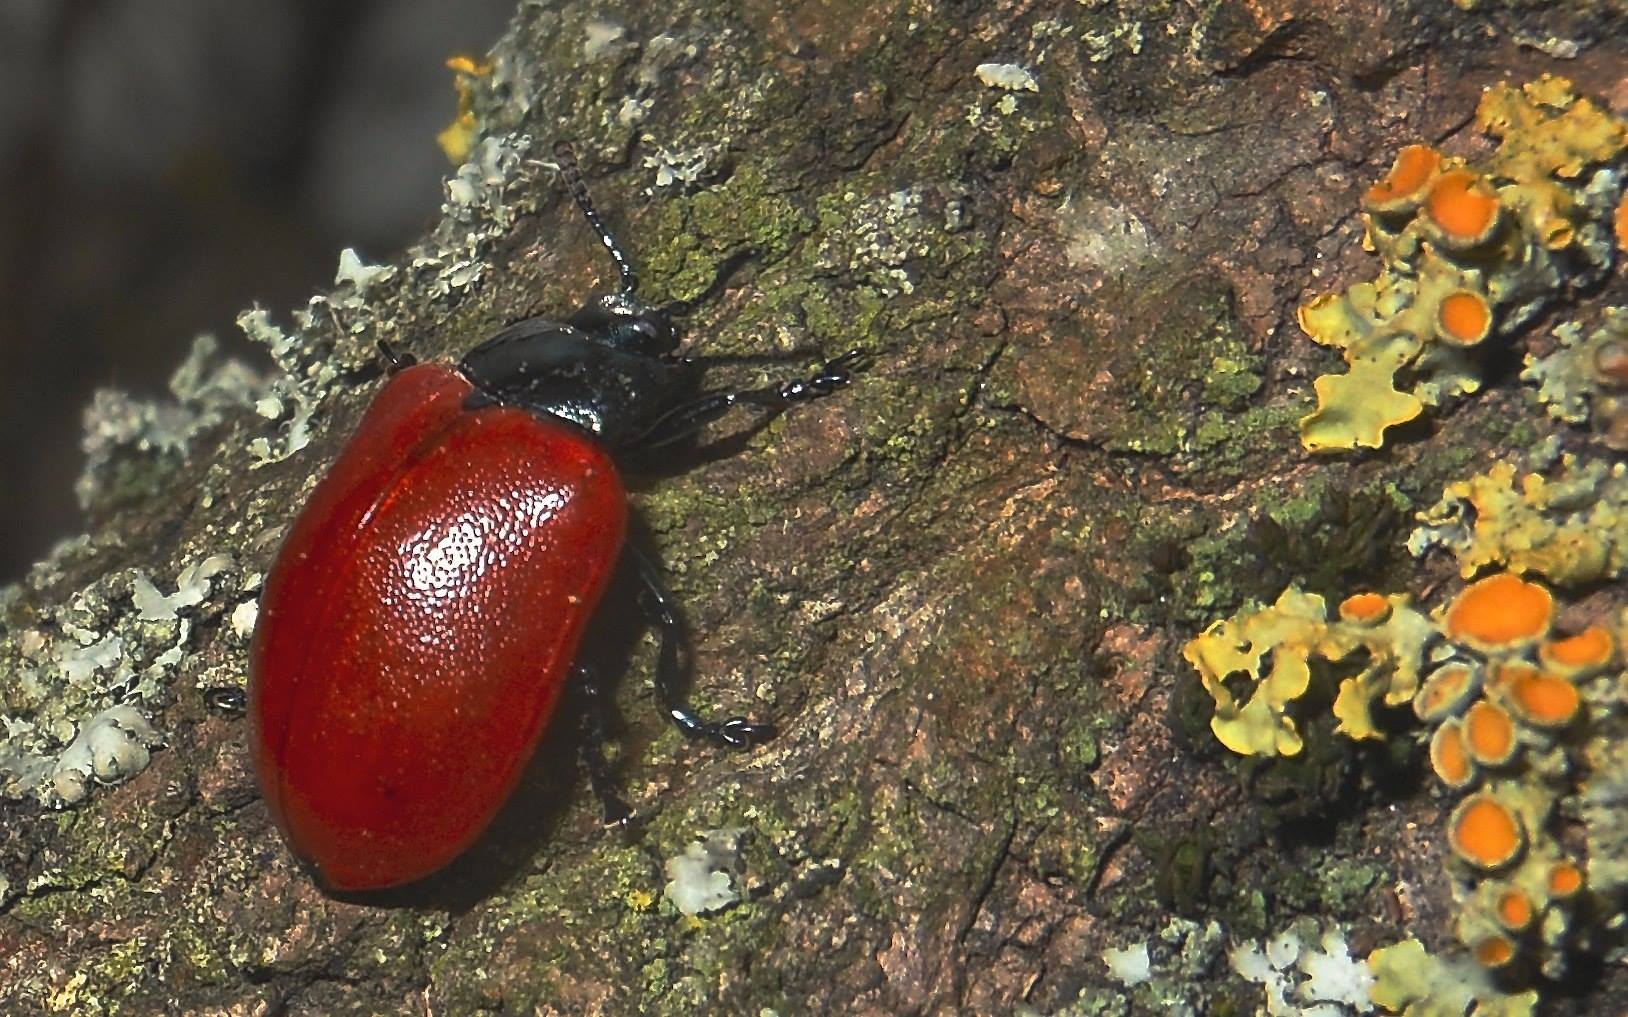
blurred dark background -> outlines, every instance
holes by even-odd
[[[258,301],[280,319],[317,289],[331,285],[341,247],[352,246],[369,262],[389,258],[435,218],[448,165],[434,139],[457,109],[447,56],[484,52],[502,32],[514,0],[256,0],[252,3],[186,0],[9,0],[0,5],[0,567],[0,584],[12,580],[56,541],[82,528],[71,486],[80,469],[80,416],[95,387],[112,385],[156,397],[197,332],[213,332],[233,351],[254,358],[233,323],[238,312]]]

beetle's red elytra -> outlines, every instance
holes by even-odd
[[[650,561],[624,545],[629,507],[614,457],[668,448],[740,405],[776,410],[842,389],[857,351],[835,358],[812,377],[763,388],[699,393],[700,361],[680,355],[670,318],[688,305],[653,307],[636,300],[634,270],[591,206],[568,146],[556,150],[573,196],[621,272],[621,288],[564,319],[527,318],[478,345],[457,365],[416,363],[385,348],[393,373],[291,527],[266,580],[251,648],[248,708],[256,775],[269,809],[291,850],[333,891],[369,891],[418,881],[444,867],[476,841],[509,797],[568,688],[584,692],[584,764],[612,819],[626,813],[607,791],[608,771],[598,743],[597,690],[591,669],[576,659],[583,633],[620,559],[626,556],[643,589],[640,605],[661,639],[655,683],[665,713],[686,735],[729,747],[748,747],[772,734],[772,727],[740,718],[706,721],[684,702],[679,616]]]
[[[625,532],[627,500],[606,452],[574,428],[520,410],[496,406],[464,411],[472,385],[449,366],[423,364],[392,377],[292,528],[266,582],[253,648],[254,757],[261,787],[287,838],[335,890],[367,889],[409,882],[439,869],[468,847],[510,794],[556,706],[583,631],[615,565]]]

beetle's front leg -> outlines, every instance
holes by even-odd
[[[738,406],[750,406],[777,410],[830,395],[849,384],[852,370],[865,354],[855,348],[828,362],[812,376],[768,387],[710,394],[665,413],[632,445],[640,451],[660,448],[685,439]]]

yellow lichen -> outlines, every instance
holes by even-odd
[[[458,99],[458,109],[454,120],[437,135],[437,142],[448,159],[455,166],[461,165],[467,160],[480,133],[480,126],[474,110],[475,82],[492,74],[494,66],[491,61],[466,55],[457,55],[446,60],[446,67],[454,73],[454,85]]]
[[[1454,927],[1473,959],[1490,969],[1502,968],[1523,955],[1534,955],[1549,978],[1562,974],[1572,918],[1570,901],[1596,878],[1563,852],[1553,824],[1561,800],[1577,786],[1574,770],[1602,739],[1616,740],[1621,734],[1601,722],[1614,721],[1620,681],[1601,680],[1615,657],[1616,637],[1606,625],[1592,626],[1576,636],[1545,641],[1553,616],[1552,596],[1542,587],[1501,572],[1469,586],[1435,617],[1451,644],[1451,658],[1432,673],[1419,696],[1461,702],[1461,687],[1479,687],[1481,695],[1461,716],[1439,706],[1415,712],[1440,722],[1430,741],[1431,767],[1451,793],[1480,786],[1453,809],[1445,830],[1454,861],[1455,896],[1461,904]],[[1596,785],[1596,795],[1581,794],[1582,801],[1620,802],[1618,785]],[[1616,808],[1585,809],[1585,825],[1592,827]],[[1579,749],[1573,732],[1585,722],[1593,725],[1593,736]],[[1607,861],[1590,848],[1590,866]]]
[[[1409,702],[1417,691],[1424,644],[1432,631],[1431,623],[1402,596],[1386,596],[1383,609],[1371,604],[1358,620],[1330,619],[1323,597],[1290,588],[1273,605],[1218,622],[1184,647],[1184,656],[1195,668],[1216,706],[1211,726],[1220,741],[1234,752],[1249,755],[1296,755],[1303,743],[1290,708],[1307,693],[1313,660],[1347,663],[1333,707],[1339,733],[1354,738],[1379,737],[1371,713],[1376,700],[1393,706]]]
[[[1514,573],[1537,575],[1559,585],[1572,586],[1618,576],[1628,569],[1628,467],[1565,456],[1550,470],[1519,475],[1513,463],[1497,462],[1485,473],[1446,485],[1440,502],[1420,514],[1421,527],[1410,537],[1409,546],[1417,555],[1434,546],[1446,547],[1458,557],[1461,574],[1468,579],[1489,566],[1500,566]]]
[[[1381,447],[1386,429],[1413,419],[1419,415],[1422,405],[1417,397],[1396,390],[1393,383],[1396,366],[1392,355],[1377,359],[1364,358],[1351,361],[1351,368],[1346,374],[1320,376],[1314,383],[1321,409],[1303,419],[1301,426],[1303,445],[1314,451],[1330,448]]]
[[[1461,886],[1457,895],[1461,906],[1455,920],[1455,933],[1469,949],[1471,956],[1488,968],[1500,968],[1522,954],[1546,953],[1545,968],[1558,975],[1561,966],[1553,963],[1566,943],[1574,898],[1585,888],[1585,875],[1578,863],[1562,854],[1552,838],[1534,840],[1521,862],[1499,877],[1482,877],[1470,887]],[[1519,934],[1511,941],[1512,951],[1508,957],[1496,952],[1482,955],[1481,946],[1510,933]]]
[[[1486,89],[1476,111],[1477,121],[1484,130],[1502,138],[1499,148],[1487,161],[1487,173],[1503,179],[1524,180],[1556,177],[1569,180],[1580,178],[1591,166],[1609,161],[1628,149],[1628,124],[1588,99],[1578,95],[1569,79],[1546,74],[1519,88],[1504,82]]]
[[[1243,755],[1295,755],[1303,746],[1295,724],[1287,713],[1288,705],[1304,695],[1310,678],[1309,657],[1342,657],[1347,650],[1327,643],[1326,607],[1321,597],[1287,589],[1273,607],[1217,623],[1185,647],[1184,656],[1199,672],[1202,682],[1216,703],[1212,729],[1225,746]],[[1244,674],[1253,685],[1248,701],[1240,704],[1226,684],[1229,677]],[[1261,667],[1269,652],[1272,658],[1271,671],[1263,675]]]
[[[1426,145],[1403,148],[1390,172],[1364,195],[1365,243],[1382,261],[1377,279],[1309,301],[1298,314],[1302,328],[1314,341],[1343,351],[1348,371],[1316,379],[1318,408],[1301,421],[1302,444],[1314,451],[1381,447],[1389,429],[1419,417],[1426,409],[1480,388],[1482,370],[1474,351],[1495,329],[1506,332],[1529,320],[1566,285],[1582,285],[1600,276],[1610,264],[1608,186],[1628,145],[1628,124],[1575,93],[1564,79],[1546,78],[1521,88],[1498,86],[1485,94],[1478,115],[1481,128],[1501,138],[1499,150],[1478,164],[1445,158]]]
[[[1619,701],[1628,675],[1613,672],[1622,623],[1594,625],[1573,636],[1549,638],[1556,608],[1548,588],[1510,573],[1497,573],[1470,584],[1428,617],[1400,596],[1360,592],[1344,598],[1331,619],[1322,598],[1290,588],[1273,605],[1218,622],[1184,649],[1217,704],[1212,726],[1221,742],[1240,754],[1291,755],[1303,749],[1294,711],[1317,673],[1340,682],[1333,708],[1339,733],[1352,738],[1382,737],[1372,715],[1375,705],[1412,702],[1415,714],[1436,727],[1429,740],[1429,765],[1451,793],[1465,795],[1452,810],[1443,831],[1460,906],[1454,926],[1471,959],[1491,971],[1533,958],[1550,978],[1562,973],[1578,895],[1628,889],[1628,861],[1617,867],[1591,845],[1587,868],[1564,853],[1554,825],[1561,800],[1579,787],[1575,769],[1593,753],[1617,763],[1599,742],[1624,736]],[[1614,819],[1628,799],[1628,752],[1623,752],[1620,778],[1585,782],[1579,800],[1591,836],[1620,838],[1622,854],[1628,854],[1628,823]]]
[[[1382,738],[1374,707],[1409,703],[1428,730],[1429,762],[1453,800],[1441,832],[1453,892],[1457,959],[1438,961],[1412,940],[1373,954],[1374,1003],[1410,1017],[1523,1017],[1533,1012],[1536,992],[1504,992],[1536,975],[1562,980],[1569,953],[1593,935],[1584,923],[1621,923],[1628,899],[1628,674],[1621,650],[1628,614],[1601,621],[1601,608],[1621,595],[1608,581],[1628,575],[1628,464],[1563,455],[1560,436],[1550,436],[1523,466],[1506,461],[1448,487],[1408,542],[1413,553],[1447,548],[1470,585],[1427,617],[1398,598],[1355,592],[1331,619],[1322,600],[1290,588],[1276,604],[1219,622],[1185,648],[1217,706],[1212,728],[1234,752],[1271,755],[1301,752],[1303,704],[1333,695],[1339,733],[1352,738]],[[1477,111],[1478,124],[1499,141],[1492,155],[1468,161],[1423,145],[1408,146],[1362,198],[1364,245],[1381,263],[1375,278],[1305,302],[1297,317],[1308,337],[1341,353],[1346,370],[1315,381],[1318,406],[1300,422],[1303,444],[1314,451],[1381,447],[1395,428],[1482,386],[1483,361],[1500,362],[1510,351],[1495,348],[1558,298],[1598,283],[1628,240],[1628,122],[1575,93],[1568,81],[1548,76],[1521,87],[1488,88]],[[1557,329],[1559,349],[1525,368],[1553,419],[1589,426],[1606,447],[1628,451],[1628,309],[1611,308],[1591,335],[1576,323]],[[1589,597],[1555,610],[1560,588],[1587,585]]]
[[[1401,1017],[1462,1017],[1471,1012],[1477,1017],[1531,1017],[1536,1008],[1537,994],[1534,989],[1511,995],[1500,990],[1480,968],[1464,963],[1440,959],[1428,953],[1418,940],[1409,939],[1400,943],[1373,951],[1367,959],[1376,981],[1369,995],[1374,1003]]]
[[[1628,450],[1628,308],[1610,307],[1603,309],[1601,326],[1585,336],[1583,327],[1576,321],[1560,324],[1553,332],[1560,345],[1541,359],[1528,353],[1521,378],[1538,386],[1538,397],[1552,418],[1569,424],[1588,424],[1595,437],[1608,448],[1619,451]]]
[[[1619,706],[1627,674],[1619,670],[1603,675],[1584,690],[1592,705],[1602,708],[1591,720],[1592,734],[1581,747],[1578,761],[1583,772],[1575,799],[1575,809],[1585,835],[1586,879],[1588,894],[1621,907],[1628,898],[1628,722]],[[1619,622],[1619,633],[1625,625]]]

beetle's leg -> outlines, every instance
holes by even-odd
[[[851,370],[863,356],[863,350],[853,349],[828,362],[813,376],[763,388],[714,393],[673,409],[657,420],[646,433],[633,443],[635,448],[642,450],[659,448],[688,437],[737,406],[752,406],[771,409],[783,409],[797,403],[810,401],[827,396],[846,386],[851,380]]]
[[[245,690],[236,686],[214,686],[203,689],[203,701],[207,707],[219,713],[232,718],[242,716],[247,710],[247,696]]]
[[[611,765],[604,752],[606,740],[606,707],[604,691],[593,671],[585,665],[575,664],[572,669],[572,689],[581,702],[580,718],[581,728],[580,761],[587,775],[591,789],[601,803],[605,825],[625,825],[631,816],[631,810],[619,796]]]
[[[399,351],[387,341],[381,338],[376,341],[377,347],[387,362],[389,369],[392,374],[413,366],[417,363],[417,359],[412,354]]]
[[[746,748],[772,737],[775,732],[773,724],[752,722],[741,716],[731,717],[721,722],[705,720],[685,702],[682,692],[682,669],[679,648],[683,641],[683,632],[674,601],[664,587],[652,562],[631,547],[628,552],[643,589],[638,601],[649,622],[659,632],[660,646],[655,678],[656,689],[666,715],[688,738],[709,740],[717,745],[733,748]]]

